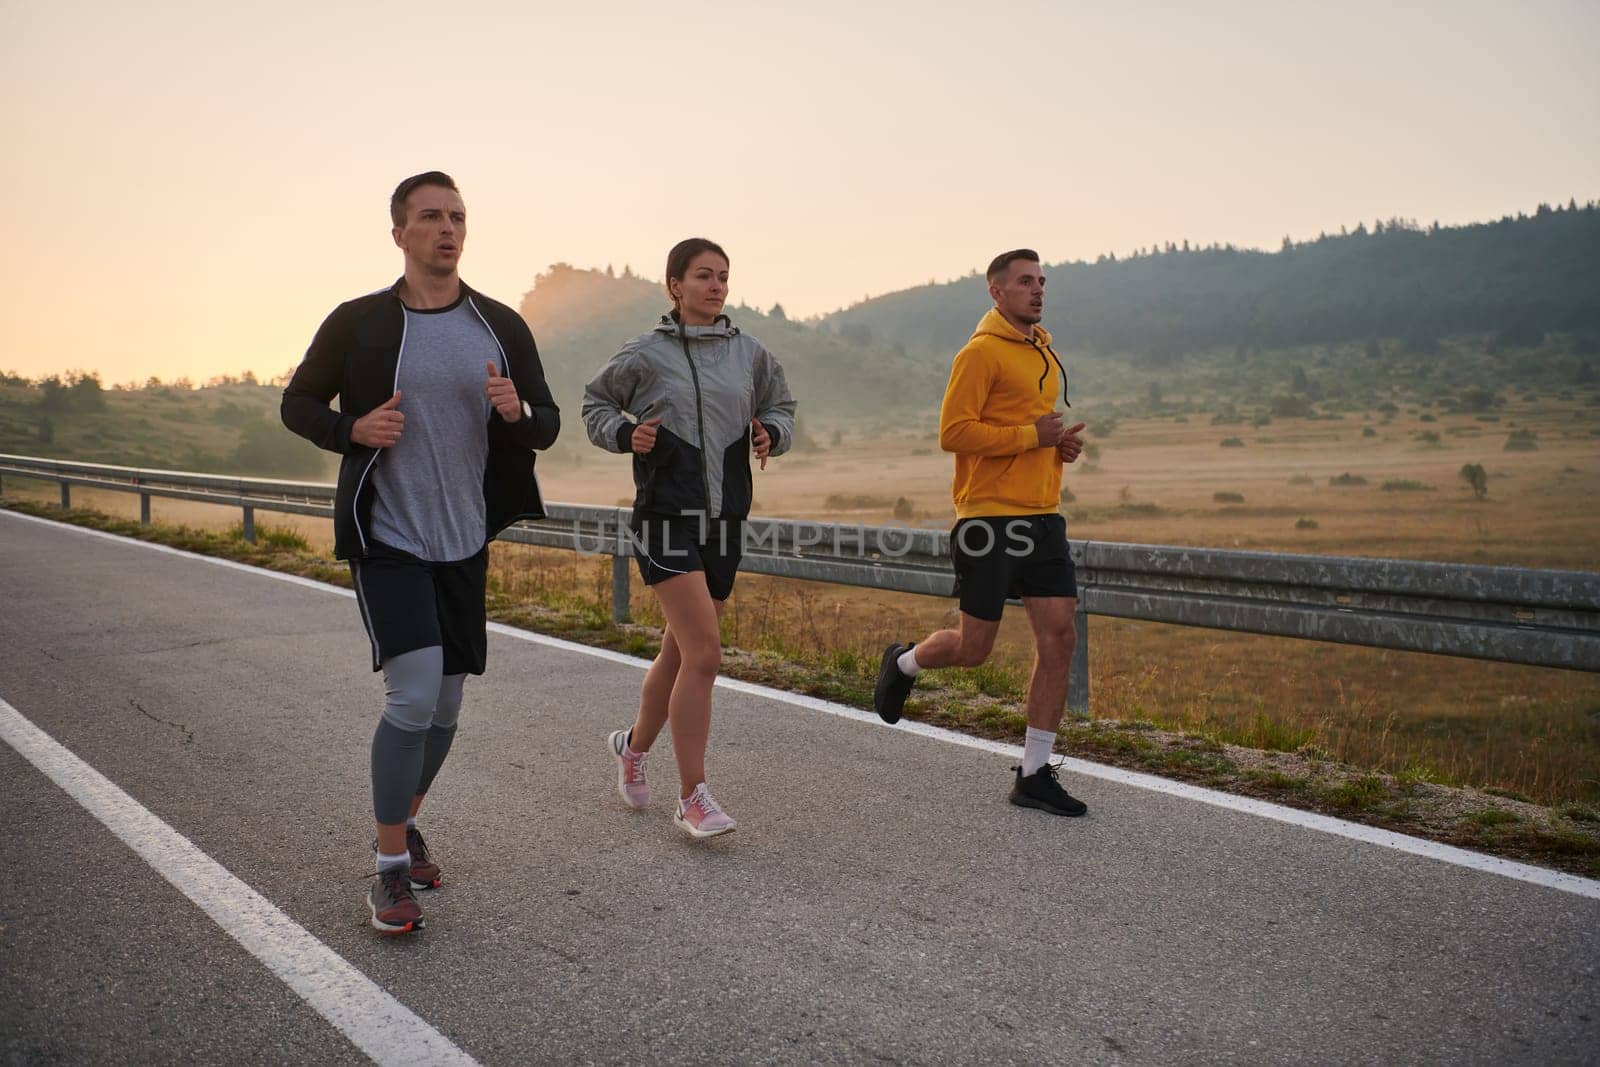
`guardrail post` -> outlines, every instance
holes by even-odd
[[[613,622],[620,624],[630,620],[630,585],[628,557],[619,554],[612,557],[612,576],[611,605]]]
[[[63,510],[68,510],[71,506],[71,500],[70,483],[64,480],[60,484],[60,505]]]
[[[151,498],[149,493],[145,492],[140,492],[140,525],[149,525],[151,521]]]
[[[1088,614],[1080,598],[1074,617],[1076,640],[1070,669],[1068,701],[1068,710],[1071,715],[1082,718],[1089,718],[1089,635]]]
[[[243,505],[242,529],[243,539],[248,543],[255,543],[256,539],[254,512],[253,506]]]

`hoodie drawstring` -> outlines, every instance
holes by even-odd
[[[1033,339],[1029,337],[1029,343],[1039,354],[1044,367],[1038,382],[1038,388],[1041,393],[1050,368],[1050,360],[1046,358],[1046,351],[1053,358],[1061,376],[1062,386],[1062,400],[1066,407],[1071,407],[1070,402],[1067,398],[1067,378],[1065,370],[1058,355],[1048,343],[1041,348]]]

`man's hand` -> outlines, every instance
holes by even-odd
[[[373,448],[387,448],[397,443],[403,430],[404,416],[398,409],[401,399],[401,392],[397,389],[390,399],[357,420],[351,430],[350,439],[356,444]]]
[[[488,374],[486,389],[487,395],[494,409],[507,423],[514,423],[522,417],[522,406],[513,381],[509,378],[499,376],[498,367],[492,360],[486,363]]]
[[[1064,430],[1056,446],[1059,459],[1064,463],[1072,463],[1078,458],[1084,448],[1084,442],[1080,434],[1085,428],[1086,424],[1080,423]]]
[[[632,435],[631,444],[633,452],[642,455],[648,454],[655,446],[658,427],[662,421],[661,416],[637,423]]]
[[[1062,415],[1058,412],[1053,411],[1036,420],[1035,427],[1038,435],[1039,447],[1052,447],[1056,446],[1063,433],[1062,422]]]
[[[751,419],[753,453],[760,460],[760,469],[765,470],[772,443],[770,435],[759,419]]]

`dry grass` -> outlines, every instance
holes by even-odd
[[[1465,415],[1438,416],[1439,443],[1418,446],[1418,419],[1283,420],[1259,429],[1210,427],[1205,420],[1121,420],[1090,464],[1070,469],[1069,535],[1078,538],[1597,570],[1600,562],[1600,409],[1578,403],[1511,401],[1492,426]],[[1096,719],[1149,723],[1260,749],[1309,751],[1388,774],[1496,788],[1548,804],[1600,802],[1600,676],[1097,618],[1091,623],[1091,706]],[[953,621],[951,601],[745,575],[740,578],[723,627],[730,647],[807,666],[843,700],[868,692],[880,649]],[[898,438],[868,440],[848,432],[828,451],[785,457],[757,476],[758,514],[888,522],[889,487],[912,502],[919,520],[947,526],[950,465],[923,429]],[[492,554],[495,589],[502,609],[542,605],[603,628],[609,595],[609,560],[499,543]],[[1009,609],[992,663],[977,672],[936,672],[928,681],[942,692],[970,695],[996,728],[1007,730],[1031,660],[1031,642],[1020,609]],[[574,434],[540,470],[547,498],[616,505],[631,495],[626,462],[591,449]],[[203,505],[155,501],[157,521],[225,525],[237,515]],[[74,490],[74,501],[130,518],[138,513],[134,496]],[[325,551],[330,539],[327,522],[286,516],[273,518]],[[1476,501],[1457,474],[1464,463],[1482,463],[1490,474],[1488,500]],[[634,619],[659,626],[656,603],[634,576]],[[1539,451],[1503,452],[1511,428],[1535,430]],[[1414,481],[1439,487],[1435,492],[1383,492],[1385,481]],[[1368,484],[1333,488],[1328,479],[1349,471]],[[647,652],[651,640],[635,632],[623,646]],[[55,490],[36,485],[23,494],[53,501]],[[1218,493],[1243,494],[1248,506],[1216,501]],[[1218,439],[1242,436],[1244,448],[1219,449]]]

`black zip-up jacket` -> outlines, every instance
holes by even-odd
[[[280,411],[284,426],[320,447],[342,454],[335,499],[335,555],[342,560],[367,555],[374,492],[372,472],[383,451],[353,443],[349,437],[356,420],[390,399],[395,391],[406,322],[397,282],[391,287],[341,304],[324,321],[284,391]],[[500,348],[502,375],[511,378],[526,406],[522,419],[509,423],[492,410],[487,428],[489,446],[483,486],[487,519],[486,542],[519,518],[543,518],[544,510],[534,470],[534,449],[547,449],[558,437],[561,416],[547,385],[532,333],[516,311],[461,284],[463,298],[488,328]],[[338,412],[329,407],[335,394],[340,398]]]

